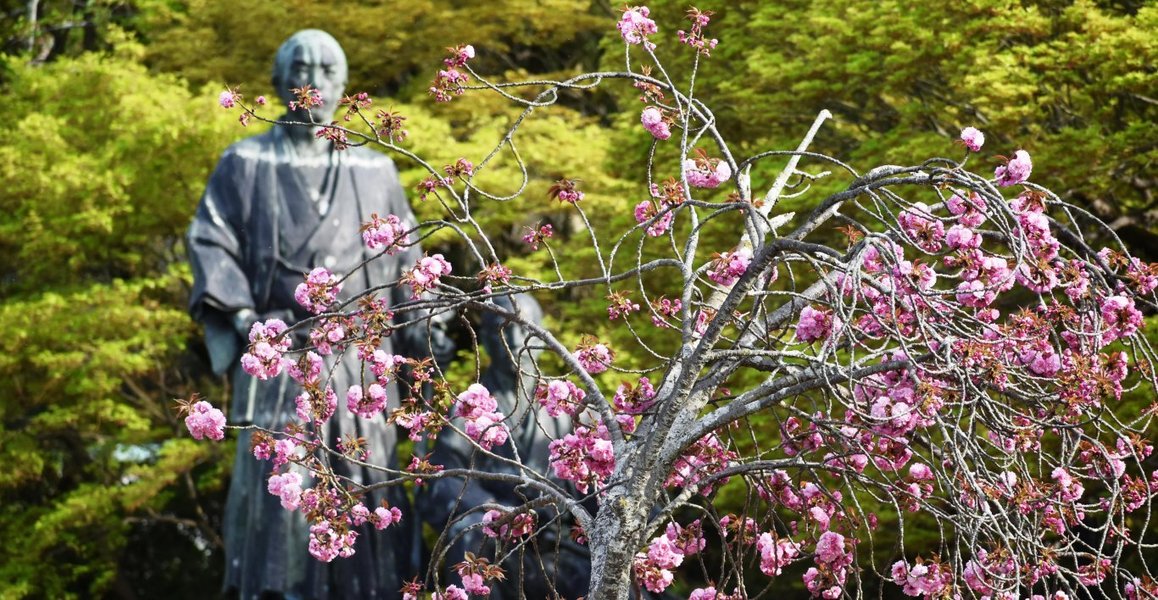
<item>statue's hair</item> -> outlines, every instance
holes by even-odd
[[[285,79],[286,71],[292,63],[295,51],[301,47],[327,47],[333,51],[341,66],[342,70],[348,73],[348,65],[346,56],[341,46],[335,38],[326,32],[318,29],[305,29],[295,33],[283,42],[276,53],[272,73],[272,80],[276,86]]]

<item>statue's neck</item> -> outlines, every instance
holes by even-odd
[[[323,138],[318,138],[315,134],[319,128],[296,125],[280,125],[288,143],[300,157],[313,157],[327,155],[332,150],[332,142]]]

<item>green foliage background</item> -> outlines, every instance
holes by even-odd
[[[8,114],[0,135],[0,494],[0,598],[205,597],[215,595],[221,566],[216,537],[231,446],[192,443],[171,410],[171,399],[198,391],[221,403],[224,383],[208,376],[198,331],[183,312],[189,281],[180,238],[217,156],[232,141],[250,133],[213,104],[222,85],[239,86],[246,95],[269,94],[270,61],[278,44],[297,28],[318,27],[333,32],[349,54],[352,90],[367,90],[409,117],[410,147],[439,165],[463,156],[478,161],[516,116],[505,102],[481,95],[440,107],[429,103],[424,91],[447,45],[471,42],[479,51],[476,68],[497,78],[558,77],[596,67],[621,68],[623,59],[610,3],[587,0],[501,0],[490,3],[415,1],[334,2],[233,0],[43,1],[31,20],[24,0],[0,0],[0,87]],[[973,0],[956,3],[843,1],[739,0],[698,5],[717,12],[709,32],[722,42],[702,67],[696,92],[716,109],[722,129],[740,155],[793,146],[818,110],[828,108],[838,115],[817,146],[860,169],[953,153],[951,141],[964,124],[985,129],[992,154],[1027,148],[1035,158],[1035,179],[1110,221],[1135,254],[1158,261],[1155,199],[1158,7],[1154,1]],[[574,214],[547,202],[545,189],[560,176],[581,178],[588,198],[583,205],[598,230],[622,230],[646,189],[640,181],[650,137],[640,130],[634,90],[613,83],[601,91],[571,94],[524,126],[519,136],[530,177],[527,200],[500,205],[484,216],[515,272],[546,275],[545,253],[523,255],[519,241],[524,226],[554,223],[566,276],[595,273]],[[605,325],[605,301],[594,290],[546,300],[550,317],[572,345],[586,332],[622,341],[624,366],[638,365],[623,337]],[[665,0],[649,3],[661,26],[660,53],[677,79],[688,77],[690,55],[673,41],[685,4]],[[506,192],[518,186],[518,167],[506,156],[481,173],[476,182]],[[779,165],[770,162],[755,171],[754,182],[768,182]],[[422,217],[439,216],[436,202],[415,206]],[[413,184],[425,174],[403,162],[404,177]],[[454,245],[436,238],[428,244],[455,257]]]

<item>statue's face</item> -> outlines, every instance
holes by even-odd
[[[338,105],[339,100],[343,97],[347,74],[347,68],[343,58],[332,50],[326,43],[300,45],[295,48],[288,65],[280,65],[279,93],[285,103],[296,99],[296,95],[290,90],[308,85],[318,90],[323,100],[322,106],[311,108],[307,114],[306,108],[291,112],[291,117],[297,120],[308,122],[312,112],[313,122],[329,124],[332,120]]]

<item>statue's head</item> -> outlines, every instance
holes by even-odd
[[[311,109],[315,122],[328,124],[332,121],[339,101],[343,96],[348,76],[348,65],[342,48],[332,36],[322,30],[308,29],[295,33],[282,44],[276,54],[272,82],[283,102],[287,104],[297,96],[290,90],[309,85],[319,90],[323,101],[322,106]],[[304,108],[290,113],[290,117],[296,120],[309,122],[309,115]]]

